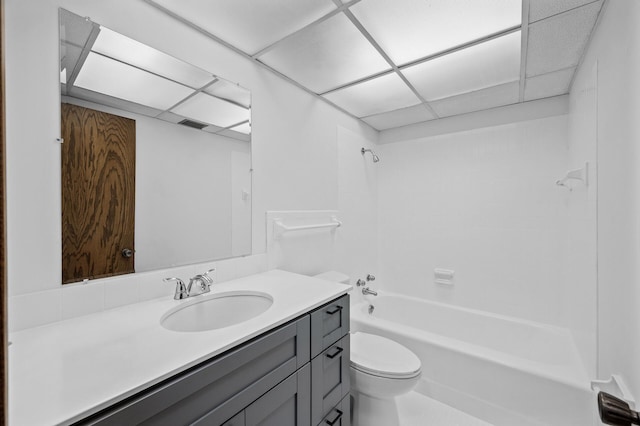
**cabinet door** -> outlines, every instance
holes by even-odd
[[[311,406],[312,414],[312,424],[317,424],[325,417],[329,415],[331,410],[346,396],[348,396],[350,388],[350,378],[349,374],[350,362],[350,336],[346,335],[341,339],[317,357],[313,359],[311,363],[312,373],[312,402]]]
[[[245,413],[246,426],[310,426],[310,366],[308,364],[282,382],[246,408]]]
[[[349,296],[345,295],[340,298],[318,309],[311,314],[311,357],[314,357],[348,333],[350,317],[349,312]]]
[[[334,407],[318,425],[319,426],[351,426],[350,409],[350,395],[346,395],[338,405]]]
[[[246,426],[245,419],[245,412],[243,409],[243,411],[239,413],[231,419],[225,422],[222,426]]]

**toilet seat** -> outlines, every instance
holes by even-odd
[[[421,363],[419,358],[415,354],[405,347],[395,341],[376,335],[360,332],[351,334],[350,346],[351,344],[351,358],[350,363],[351,367],[364,373],[380,377],[394,379],[405,379],[417,377],[421,372]]]

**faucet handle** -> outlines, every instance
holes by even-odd
[[[169,283],[173,281],[176,281],[176,287],[174,295],[174,299],[177,300],[181,300],[186,298],[189,297],[188,291],[186,286],[184,282],[179,278],[175,277],[171,277],[167,278],[164,278],[163,281]]]
[[[375,281],[376,277],[371,274],[368,274],[366,278],[367,281]]]
[[[356,284],[358,287],[366,285],[366,282],[364,280],[360,279],[358,279],[356,283]]]
[[[214,278],[209,275],[209,273],[217,271],[216,270],[216,268],[212,268],[202,274],[202,277],[207,281],[207,285],[209,285],[209,286],[214,284]]]

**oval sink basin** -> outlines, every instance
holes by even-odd
[[[186,332],[196,332],[224,328],[241,323],[257,316],[266,311],[273,303],[273,298],[266,293],[254,292],[228,292],[207,296],[197,296],[192,300],[170,310],[162,316],[160,321],[162,326],[168,330]]]

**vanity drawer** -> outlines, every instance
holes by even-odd
[[[85,425],[180,425],[187,424],[210,425],[221,425],[297,370],[309,361],[309,335],[310,321],[308,315],[226,353],[201,364],[78,423]]]
[[[327,415],[317,426],[351,426],[351,421],[350,396],[348,393],[342,400],[339,404],[334,407]]]
[[[311,358],[316,356],[338,340],[347,334],[349,330],[349,295],[345,295],[318,309],[311,313]]]
[[[339,404],[344,397],[349,395],[350,387],[350,377],[349,373],[350,363],[350,334],[347,335],[321,353],[321,354],[312,360],[311,365],[312,382],[311,401],[312,424],[316,425],[322,421],[322,419],[329,415],[335,406]]]

